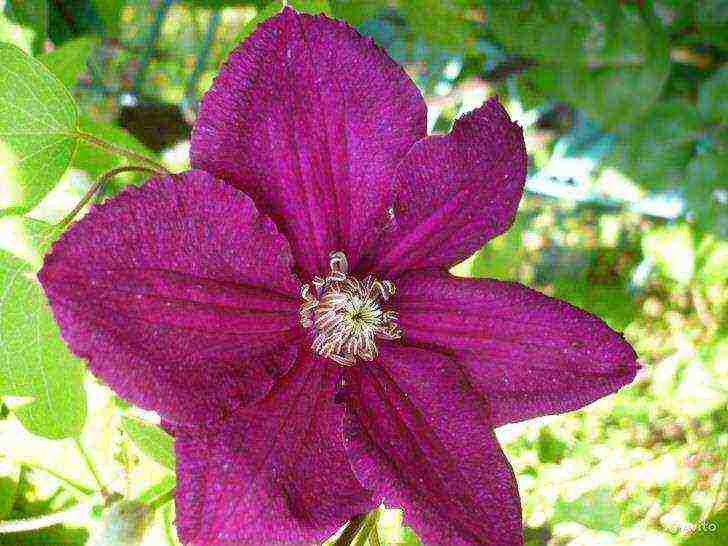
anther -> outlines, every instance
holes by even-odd
[[[375,339],[395,340],[402,337],[396,312],[390,309],[383,309],[381,305],[395,294],[395,286],[390,280],[380,281],[369,275],[362,281],[348,275],[349,269],[348,261],[344,252],[333,252],[330,256],[330,272],[326,278],[314,277],[311,282],[301,287],[300,323],[306,328],[310,328],[314,334],[312,351],[345,366],[353,366],[358,360],[373,361],[378,354]]]

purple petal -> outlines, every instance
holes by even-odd
[[[508,229],[512,223],[522,194],[526,174],[527,158],[522,131],[510,118],[497,99],[490,99],[485,105],[457,120],[450,134],[431,136],[415,145],[403,160],[397,173],[398,191],[397,202],[394,212],[394,225],[381,240],[374,255],[367,260],[368,269],[391,278],[409,269],[439,266],[448,267],[468,257],[492,238]]]
[[[456,546],[492,545],[497,546],[516,546],[522,544],[522,529],[518,491],[512,471],[496,440],[489,422],[487,401],[474,391],[456,363],[439,354],[416,348],[387,345],[375,363],[363,363],[348,372],[345,446],[356,475],[363,484],[382,496],[387,504],[404,507],[406,521],[422,538],[425,544]]]
[[[620,334],[612,330],[599,318],[559,300],[553,299],[518,284],[485,279],[466,279],[454,277],[445,272],[430,270],[406,274],[398,283],[398,296],[393,304],[399,312],[406,343],[455,353],[474,383],[491,401],[493,422],[498,425],[542,415],[575,410],[616,391],[633,380],[637,371],[636,354]]]
[[[369,493],[356,480],[343,450],[341,429],[343,408],[333,401],[340,369],[330,361],[304,356],[264,399],[235,414],[221,430],[206,437],[177,430],[176,447],[178,464],[177,527],[183,541],[197,546],[256,544],[289,546],[319,543],[332,534],[349,518],[372,509],[376,504]]]
[[[321,16],[313,17],[287,9],[264,23],[232,53],[203,100],[192,137],[192,165],[212,173],[250,194],[262,212],[271,216],[291,242],[293,254],[304,278],[327,272],[330,251],[345,250],[353,268],[364,248],[376,239],[376,226],[384,223],[392,194],[396,165],[413,144],[426,135],[425,105],[418,90],[400,67],[379,48],[344,23]]]
[[[296,346],[292,342],[302,334],[297,324],[298,282],[291,270],[292,259],[286,242],[270,221],[260,215],[246,195],[202,172],[191,171],[179,176],[153,179],[139,189],[129,189],[120,196],[96,208],[63,235],[47,258],[39,276],[65,340],[76,355],[88,359],[90,369],[123,397],[140,406],[159,411],[168,421],[204,421],[217,419],[228,409],[266,394],[274,377],[289,368],[295,358]]]

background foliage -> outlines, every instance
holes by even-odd
[[[504,427],[497,431],[517,475],[524,505],[524,531],[528,545],[715,545],[728,543],[725,472],[728,438],[728,4],[723,0],[511,0],[331,0],[289,1],[297,9],[341,17],[378,42],[411,74],[426,96],[430,130],[447,131],[454,118],[497,93],[525,130],[530,160],[528,189],[514,228],[455,269],[456,274],[517,280],[597,313],[634,343],[644,367],[634,385],[581,411]],[[170,493],[174,487],[172,441],[150,415],[129,406],[83,371],[83,365],[66,350],[33,275],[47,246],[64,228],[58,224],[103,172],[129,162],[93,144],[98,137],[177,170],[187,166],[188,135],[199,100],[228,52],[260,22],[280,9],[281,2],[238,0],[0,0],[0,371],[0,526],[28,517],[59,524],[28,532],[0,535],[0,544],[175,544]],[[420,544],[395,509],[381,515],[378,526],[382,544]],[[132,174],[117,177],[98,198],[105,199],[142,178]]]

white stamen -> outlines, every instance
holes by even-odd
[[[311,350],[344,366],[353,366],[358,359],[372,362],[378,354],[375,338],[393,340],[403,337],[397,323],[398,319],[396,312],[382,309],[381,304],[387,301],[396,292],[392,281],[380,281],[368,275],[363,281],[348,276],[348,260],[343,252],[333,252],[330,257],[330,274],[325,278],[317,277],[301,288],[301,296],[304,301],[300,308],[300,322],[306,328],[312,328],[315,334]]]

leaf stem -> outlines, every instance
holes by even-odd
[[[147,505],[155,511],[160,508],[173,501],[175,497],[176,488],[172,488],[172,489],[164,493],[158,497],[149,502]]]
[[[98,471],[91,457],[82,444],[79,437],[74,437],[73,440],[85,463],[96,483],[102,496],[105,498],[109,497],[109,492],[102,482]]]
[[[26,461],[18,461],[17,464],[18,464],[32,470],[42,472],[58,480],[68,487],[77,498],[85,499],[94,495],[95,491],[70,479],[63,476],[55,471],[40,465]]]
[[[110,170],[105,173],[92,185],[78,204],[74,208],[57,226],[62,228],[68,225],[83,208],[108,181],[115,176],[124,172],[129,172],[133,171],[144,172],[152,174],[157,174],[157,172],[149,168],[138,166],[122,166]]]
[[[160,174],[171,174],[169,170],[161,164],[143,155],[128,149],[106,141],[91,134],[79,130],[75,135],[79,138],[110,153],[118,156],[122,156],[132,161],[148,165],[152,169]]]

